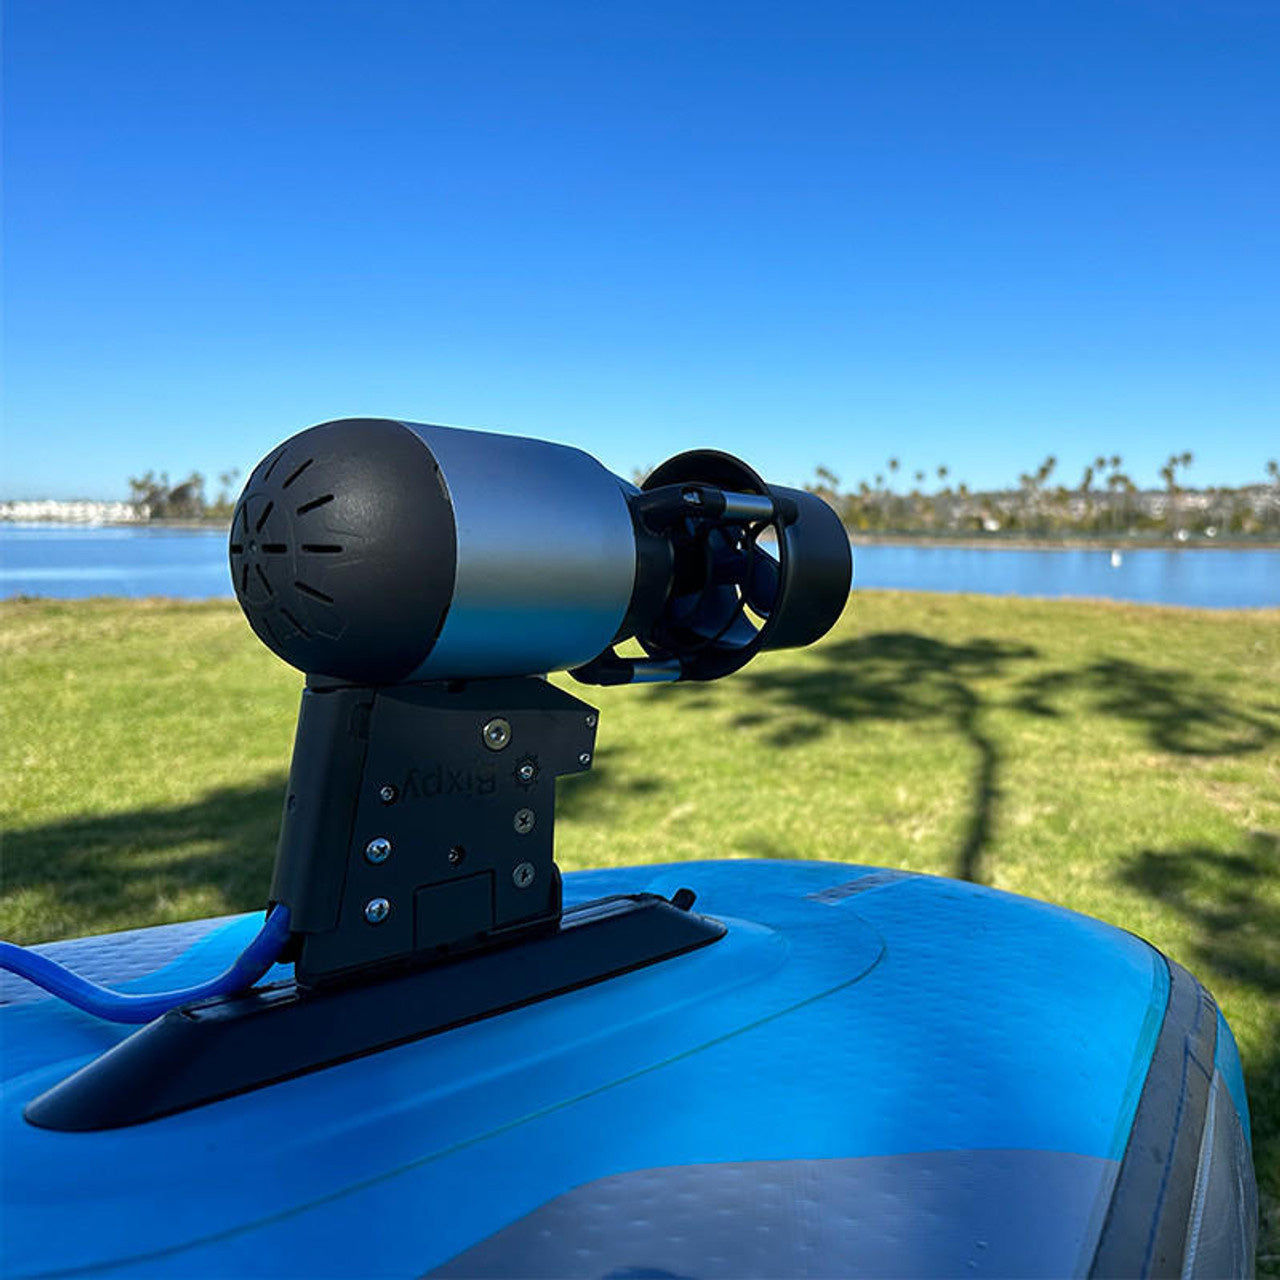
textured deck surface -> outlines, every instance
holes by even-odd
[[[0,1270],[9,1277],[95,1272],[137,1275],[648,1275],[1073,1274],[1089,1267],[1169,996],[1167,964],[1141,940],[1067,911],[962,883],[837,864],[725,861],[581,873],[565,877],[569,903],[615,892],[697,890],[697,909],[729,923],[727,938],[703,950],[537,1005],[128,1131],[52,1134],[24,1123],[22,1105],[127,1033],[10,986],[0,1010],[4,1239]],[[50,952],[136,991],[191,982],[223,966],[257,929],[257,917],[87,940]]]

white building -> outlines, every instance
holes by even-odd
[[[86,500],[64,501],[46,499],[0,501],[0,522],[50,522],[95,525],[99,524],[146,521],[149,517],[149,508],[118,501],[111,502]]]

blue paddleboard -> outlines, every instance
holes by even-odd
[[[94,1133],[49,1132],[24,1120],[23,1106],[129,1033],[71,1009],[13,977],[0,984],[3,1276],[580,1276],[584,1277],[1238,1275],[1251,1271],[1257,1214],[1243,1081],[1234,1039],[1211,999],[1191,976],[1137,937],[1063,909],[962,882],[847,865],[736,860],[583,872],[565,876],[566,906],[608,894],[695,889],[698,910],[729,926],[716,944],[548,1000],[144,1124]],[[181,986],[226,967],[261,925],[257,916],[143,930],[41,948],[93,979],[137,991]]]

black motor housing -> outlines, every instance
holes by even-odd
[[[234,513],[230,542],[231,571],[237,596],[255,633],[280,657],[312,676],[366,685],[531,675],[566,669],[585,682],[715,679],[738,669],[763,649],[808,645],[832,627],[847,600],[852,570],[848,538],[836,513],[814,494],[768,484],[746,464],[728,454],[703,450],[680,454],[658,467],[639,490],[578,449],[537,440],[386,419],[345,419],[315,426],[285,441],[253,469]],[[634,637],[648,657],[620,660],[612,645]]]
[[[433,455],[396,423],[373,421],[356,431],[344,422],[327,423],[289,439],[265,458],[251,474],[233,516],[229,550],[235,591],[252,629],[273,651],[303,671],[360,681],[394,682],[411,674],[437,636],[452,599],[456,553],[453,513]]]

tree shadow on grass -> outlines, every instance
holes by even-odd
[[[956,644],[912,632],[885,632],[822,646],[803,664],[747,671],[738,677],[758,709],[735,718],[735,727],[768,727],[763,737],[770,746],[782,749],[816,739],[835,724],[874,720],[938,725],[957,734],[971,750],[973,761],[965,828],[954,857],[955,874],[967,880],[982,880],[984,851],[990,843],[1000,792],[1001,752],[985,721],[989,706],[974,682],[1006,673],[1011,664],[1036,658],[1037,649],[986,638]]]
[[[1081,697],[1088,712],[1124,720],[1139,729],[1157,750],[1185,755],[1228,756],[1260,751],[1280,737],[1280,718],[1269,707],[1228,700],[1197,675],[1107,657],[1074,669],[1033,673],[1014,683],[1012,697],[983,689],[981,681],[1017,677],[1017,665],[1040,656],[1033,647],[985,638],[953,643],[913,632],[884,632],[820,646],[799,662],[747,669],[733,679],[753,708],[735,717],[735,728],[754,730],[777,751],[812,742],[838,724],[892,720],[919,726],[921,733],[953,733],[973,756],[965,824],[951,863],[957,877],[980,881],[998,816],[1003,749],[988,724],[990,711],[1013,708],[1035,718],[1078,714]],[[262,904],[270,878],[285,781],[283,773],[248,786],[216,790],[187,805],[70,819],[12,834],[5,842],[2,889],[12,900],[33,889],[65,906],[65,919],[49,921],[41,937],[99,927],[154,919],[166,899],[194,890],[219,911],[251,910]],[[561,785],[557,812],[565,819],[590,812],[609,817],[609,796],[654,791],[661,783],[618,767],[614,749],[601,753],[591,772]],[[720,696],[713,688],[695,687],[683,693],[684,708],[711,705]],[[17,912],[26,933],[39,927]]]
[[[1229,980],[1259,995],[1270,1016],[1262,1032],[1263,1049],[1245,1062],[1253,1125],[1254,1157],[1262,1194],[1262,1234],[1258,1254],[1280,1262],[1280,910],[1260,891],[1280,878],[1280,835],[1264,831],[1249,832],[1241,851],[1231,852],[1205,845],[1189,845],[1170,850],[1139,850],[1120,870],[1121,881],[1173,909],[1193,930],[1189,953],[1180,957],[1212,991],[1215,980]]]
[[[1054,701],[1059,695],[1082,692],[1097,713],[1128,721],[1143,730],[1153,748],[1174,754],[1218,757],[1245,754],[1262,750],[1280,735],[1280,717],[1262,703],[1252,708],[1227,701],[1191,672],[1150,667],[1127,660],[1106,657],[1075,670],[1048,672],[1021,682],[1014,706],[1034,716],[1055,717],[1061,714]]]
[[[1141,732],[1155,750],[1214,758],[1262,751],[1280,737],[1280,719],[1266,707],[1227,699],[1192,672],[1149,666],[1124,659],[1104,658],[1079,667],[1029,674],[1014,683],[1012,700],[982,690],[979,681],[1016,674],[1016,664],[1039,657],[1037,649],[988,638],[952,643],[914,632],[885,632],[821,646],[800,664],[746,670],[734,679],[752,695],[753,709],[735,718],[734,727],[759,729],[766,743],[778,750],[815,741],[834,725],[873,720],[935,725],[960,737],[973,757],[966,824],[952,861],[955,876],[981,881],[999,807],[1002,750],[988,725],[988,713],[999,707],[1043,718],[1074,714],[1061,706],[1063,698],[1082,699],[1089,714],[1125,721]],[[715,695],[702,691],[704,705]]]
[[[263,906],[268,892],[285,788],[284,773],[250,785],[217,789],[187,804],[72,818],[6,834],[0,887],[26,938],[15,940],[40,940],[102,928],[134,927],[155,921],[163,904],[195,891],[203,902],[217,904],[212,913],[256,910]],[[30,893],[57,903],[58,918],[32,922],[18,904]]]

